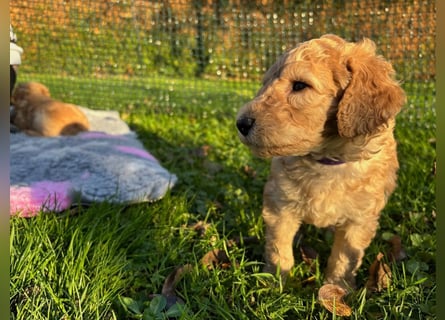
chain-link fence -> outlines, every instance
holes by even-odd
[[[379,52],[392,62],[410,98],[409,104],[419,118],[434,111],[435,53],[435,1],[405,0],[300,1],[180,0],[151,1],[137,0],[67,0],[63,1],[45,0],[16,0],[10,3],[11,22],[18,36],[18,43],[24,48],[23,63],[20,69],[22,79],[38,78],[50,85],[64,80],[65,92],[74,103],[78,99],[91,107],[121,109],[127,106],[115,105],[113,98],[117,90],[125,90],[128,95],[128,104],[135,110],[143,110],[150,107],[163,108],[177,107],[184,103],[192,103],[193,96],[200,96],[206,99],[221,99],[216,95],[209,95],[206,88],[218,87],[223,96],[225,87],[237,88],[240,95],[223,98],[236,109],[258,89],[261,76],[279,55],[299,42],[328,33],[334,33],[352,41],[368,36],[377,43]],[[172,98],[179,85],[187,93],[182,100]],[[79,98],[93,93],[95,97],[88,100]],[[87,87],[91,93],[84,94]]]

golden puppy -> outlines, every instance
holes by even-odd
[[[305,42],[286,53],[266,72],[262,87],[255,98],[242,107],[238,114],[236,123],[241,141],[249,147],[256,156],[273,157],[270,175],[264,189],[262,215],[266,225],[266,271],[274,273],[278,267],[284,276],[294,265],[292,248],[294,236],[304,222],[320,227],[335,226],[335,238],[325,274],[325,283],[332,283],[346,288],[355,286],[355,276],[365,252],[377,230],[379,215],[396,186],[396,173],[398,169],[396,142],[393,137],[394,119],[405,102],[405,94],[394,77],[394,71],[391,65],[375,52],[375,44],[367,38],[355,43],[351,43],[333,35],[326,35],[320,38]]]
[[[53,100],[50,96],[48,88],[41,83],[33,82],[22,83],[17,86],[13,93],[12,100],[14,107],[13,115],[11,119],[12,124],[29,135],[40,136],[74,135],[80,132],[89,130],[90,125],[88,120],[84,113],[75,105]]]

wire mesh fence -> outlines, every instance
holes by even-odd
[[[301,1],[181,0],[150,1],[138,0],[67,0],[63,1],[45,0],[16,0],[10,3],[11,22],[18,37],[18,42],[24,49],[23,62],[20,68],[19,79],[38,79],[50,85],[63,83],[64,88],[59,95],[74,102],[80,101],[90,107],[142,111],[150,108],[164,111],[195,103],[211,103],[215,99],[223,99],[228,108],[236,109],[259,88],[261,77],[278,56],[298,43],[326,33],[334,33],[352,41],[368,36],[377,43],[378,51],[392,62],[404,87],[409,93],[408,109],[412,110],[414,119],[421,118],[427,113],[434,113],[435,67],[435,1],[403,0]],[[116,98],[124,90],[126,95],[126,105],[115,105]]]

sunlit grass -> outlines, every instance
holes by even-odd
[[[128,298],[149,310],[153,294],[160,293],[165,279],[176,266],[191,264],[194,268],[177,284],[177,294],[185,303],[182,319],[335,319],[332,315],[317,303],[317,289],[323,281],[323,271],[331,239],[325,231],[307,227],[305,241],[321,254],[315,275],[297,254],[292,279],[285,284],[275,277],[261,272],[263,260],[263,224],[260,216],[262,188],[268,173],[268,161],[254,158],[246,147],[239,143],[234,125],[234,119],[239,106],[253,95],[258,87],[253,84],[242,90],[232,83],[191,80],[163,80],[159,83],[153,80],[100,80],[53,78],[37,75],[22,75],[21,81],[36,80],[47,84],[55,97],[92,108],[119,110],[149,151],[180,179],[174,189],[159,202],[128,207],[104,204],[58,214],[44,214],[32,219],[11,218],[10,265],[11,319],[139,319],[144,315],[132,313],[122,305],[120,297]],[[433,319],[435,311],[435,232],[434,177],[431,173],[436,150],[429,140],[435,136],[435,112],[423,112],[419,119],[413,106],[400,115],[396,132],[400,160],[399,185],[382,215],[380,229],[370,248],[358,277],[360,289],[346,298],[353,311],[352,319]],[[369,267],[378,252],[388,249],[387,238],[393,234],[399,235],[408,257],[404,262],[391,265],[393,277],[391,286],[384,292],[370,295],[363,289]],[[198,262],[212,248],[226,249],[232,262],[228,268],[207,269]],[[259,239],[257,243],[227,247],[227,240],[240,236],[253,236]],[[190,226],[204,220],[209,226],[202,234]],[[414,97],[417,92],[407,92]]]

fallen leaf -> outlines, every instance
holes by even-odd
[[[305,263],[311,267],[311,271],[315,271],[315,266],[314,261],[317,259],[318,255],[317,251],[311,247],[306,245],[301,245],[299,249],[303,260]]]
[[[168,309],[174,305],[178,303],[180,304],[184,304],[184,302],[181,298],[177,296],[175,290],[176,290],[176,286],[179,281],[184,275],[192,270],[192,266],[189,264],[185,264],[187,265],[177,267],[169,274],[164,282],[162,290],[160,295],[158,294],[150,294],[149,298],[153,299],[152,301],[163,301],[163,300],[159,299],[159,295],[160,296],[165,298],[165,305],[160,309]]]
[[[325,284],[319,289],[318,294],[318,299],[323,306],[325,308],[332,313],[338,316],[351,316],[352,312],[351,308],[343,301],[343,297],[347,294],[346,290],[339,286],[334,284]]]
[[[192,266],[189,264],[187,264],[182,266],[176,267],[174,271],[169,274],[164,282],[164,284],[161,293],[165,296],[174,296],[175,294],[175,288],[177,284],[184,275],[192,270]]]
[[[213,249],[205,254],[201,259],[201,263],[209,269],[209,270],[218,265],[219,265],[223,268],[229,268],[231,264],[229,259],[225,251],[223,250],[217,249]]]
[[[204,236],[206,232],[209,228],[211,226],[210,224],[203,221],[199,221],[196,223],[189,227],[197,232],[199,236]]]
[[[255,178],[257,176],[257,172],[251,167],[247,165],[246,164],[243,168],[244,173],[249,177],[251,178]]]
[[[407,255],[402,245],[401,238],[397,235],[393,235],[388,241],[391,245],[391,250],[390,248],[389,255],[390,261],[393,261],[398,262],[403,260],[406,259]]]
[[[232,264],[225,250],[217,249],[212,249],[204,255],[201,259],[201,263],[209,269],[213,269],[216,265],[224,269],[229,268]],[[251,236],[253,237],[235,237],[234,239],[230,239],[226,241],[226,247],[229,248],[243,244],[244,245],[251,244],[255,244],[259,241],[257,237]],[[216,243],[216,237],[213,242]]]
[[[194,148],[196,149],[192,150],[192,155],[193,155],[199,158],[205,158],[207,157],[210,150],[211,150],[211,146],[207,145],[204,145],[198,148]]]
[[[375,260],[371,265],[369,271],[369,278],[365,286],[369,292],[380,292],[385,289],[390,285],[391,277],[392,275],[389,266],[382,261],[383,257],[384,257],[383,253],[379,252]]]

